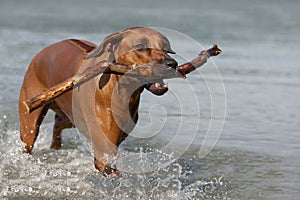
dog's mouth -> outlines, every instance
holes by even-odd
[[[168,91],[168,87],[167,84],[164,83],[163,80],[157,80],[154,82],[145,84],[144,87],[151,92],[156,95],[160,96],[164,94]]]
[[[150,80],[145,77],[142,80],[140,79],[144,85],[144,89],[145,88],[152,93],[159,96],[164,95],[168,90],[168,85],[163,81],[163,77],[167,77],[174,74],[176,72],[174,68],[173,67],[169,67],[163,64],[149,64],[152,65],[151,73],[149,70],[145,70],[145,73],[148,74],[154,77],[151,77],[151,80]],[[137,66],[139,65],[135,64],[131,66],[134,69],[138,68]]]

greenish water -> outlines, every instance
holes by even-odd
[[[0,197],[21,199],[34,197],[38,198],[77,199],[91,198],[116,199],[298,199],[300,195],[300,163],[299,159],[300,151],[300,106],[299,102],[300,92],[299,44],[300,26],[299,2],[290,0],[286,1],[195,1],[140,1],[136,0],[122,1],[34,1],[1,0],[0,5],[0,94]],[[206,48],[217,42],[224,52],[213,60],[220,71],[226,91],[226,118],[224,128],[216,146],[208,156],[199,159],[198,153],[210,121],[211,109],[210,94],[204,80],[215,83],[217,79],[211,70],[212,62],[201,69],[202,75],[198,73],[191,74],[188,79],[193,86],[198,102],[201,119],[193,145],[177,160],[171,155],[166,155],[159,150],[174,137],[182,116],[174,103],[172,93],[158,98],[144,91],[142,99],[140,124],[147,124],[149,120],[148,111],[152,105],[161,104],[169,113],[164,129],[153,137],[144,139],[131,137],[121,146],[120,165],[127,163],[128,152],[146,153],[151,152],[150,163],[171,162],[169,166],[161,166],[155,172],[139,173],[123,173],[122,179],[116,180],[106,179],[100,176],[94,168],[90,150],[76,130],[70,130],[63,134],[63,149],[59,151],[49,150],[51,139],[53,113],[49,115],[42,127],[36,146],[31,156],[24,155],[19,152],[21,145],[19,138],[17,105],[19,92],[23,77],[31,58],[42,48],[54,42],[68,38],[79,38],[89,40],[98,44],[107,35],[133,26],[163,27],[179,31],[193,38]],[[180,80],[173,80],[168,82],[171,89],[184,88],[184,82]],[[199,122],[191,109],[184,116],[191,124]],[[189,56],[194,57],[194,53],[189,51],[189,46],[183,44],[178,47]],[[183,89],[186,105],[193,104],[192,100]],[[171,40],[172,47],[182,43],[178,40]],[[194,127],[185,126],[186,133],[190,133]],[[144,129],[149,136],[156,130]],[[152,112],[158,119],[162,117],[159,112]]]

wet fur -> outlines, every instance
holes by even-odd
[[[51,109],[56,113],[51,148],[56,149],[61,148],[61,133],[63,129],[75,127],[72,103],[73,91],[68,92],[42,107],[29,114],[26,113],[26,110],[22,102],[76,74],[80,70],[102,60],[108,60],[112,62],[129,65],[140,65],[148,63],[162,63],[172,60],[167,53],[172,52],[169,42],[166,37],[148,28],[130,28],[118,33],[115,33],[105,38],[103,42],[98,46],[87,41],[71,39],[59,42],[45,48],[41,51],[33,58],[25,75],[20,94],[19,102],[20,132],[21,139],[25,144],[24,152],[31,153],[36,139],[38,135],[40,126],[48,110]],[[111,107],[111,95],[121,76],[114,74],[105,74],[98,78],[96,83],[85,84],[79,88],[91,93],[97,87],[94,98],[87,98],[86,101],[80,104],[80,112],[76,111],[83,123],[82,127],[76,127],[80,130],[84,130],[94,125],[87,117],[86,110],[89,110],[91,105],[96,98],[96,106],[100,111],[96,113],[96,118],[97,126],[101,127],[103,134],[115,147],[107,145],[105,141],[99,137],[99,130],[92,130],[90,134],[92,142],[96,142],[98,146],[104,146],[101,150],[94,148],[94,153],[95,157],[94,162],[96,169],[106,175],[111,174],[118,177],[118,171],[110,166],[108,161],[103,157],[103,152],[112,156],[116,155],[118,145],[128,136],[129,132],[123,132],[116,122],[113,115],[110,111]],[[130,97],[130,102],[129,107],[132,120],[136,123],[138,119],[138,110],[140,99],[140,95],[144,88],[140,86]],[[144,42],[149,48],[142,50],[135,50],[134,45],[138,42]],[[128,95],[125,86],[119,93],[120,97]],[[128,84],[136,80],[128,79]],[[120,103],[120,106],[126,107],[127,105]],[[121,110],[119,115],[122,116]]]

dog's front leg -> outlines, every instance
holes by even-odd
[[[97,124],[90,124],[90,129],[91,139],[93,147],[94,153],[94,164],[96,169],[100,171],[104,176],[109,176],[118,177],[119,173],[117,169],[115,169],[116,158],[118,151],[118,147],[120,143],[120,140],[122,133],[121,129],[117,126],[110,108],[102,108],[101,111],[96,113],[97,119]]]
[[[117,153],[117,147],[113,144],[104,144],[102,140],[102,145],[100,146],[94,144],[94,165],[95,167],[102,175],[107,176],[115,177],[119,177],[119,171],[116,169],[115,168],[116,157]]]

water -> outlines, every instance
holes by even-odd
[[[0,4],[0,56],[1,60],[0,69],[0,157],[1,161],[0,172],[0,198],[10,198],[21,199],[34,197],[38,198],[77,199],[91,198],[116,199],[298,199],[300,195],[300,163],[299,159],[300,147],[299,131],[300,127],[300,108],[299,99],[300,95],[299,42],[300,26],[299,2],[291,0],[285,1],[223,1],[219,0],[206,2],[194,1],[161,1],[157,2],[132,0],[123,2],[107,1],[37,1],[31,0],[21,3],[16,0],[3,0]],[[50,150],[53,112],[49,114],[43,126],[32,155],[24,155],[20,153],[21,143],[19,139],[17,105],[19,91],[25,71],[31,58],[42,48],[54,42],[67,38],[83,38],[98,44],[106,35],[133,26],[165,27],[179,31],[191,36],[207,48],[213,43],[217,43],[223,50],[223,54],[214,59],[223,78],[227,100],[226,122],[217,144],[209,155],[200,159],[198,155],[211,116],[210,97],[204,80],[217,83],[217,76],[212,70],[212,61],[201,69],[202,75],[196,72],[187,78],[194,86],[199,106],[200,120],[193,144],[178,160],[171,154],[165,154],[161,149],[175,134],[182,116],[179,110],[172,92],[162,97],[156,97],[146,92],[142,99],[140,125],[149,123],[148,111],[152,105],[161,104],[169,114],[161,132],[145,139],[130,137],[123,144],[120,151],[119,165],[128,164],[126,158],[133,152],[141,156],[145,153],[151,152],[150,163],[172,163],[153,171],[140,174],[125,172],[119,180],[102,178],[94,168],[90,150],[75,130],[66,131],[63,136],[63,148],[59,151]],[[184,127],[187,134],[193,131],[193,124],[199,122],[193,109],[189,108],[183,116],[191,124]],[[184,80],[173,80],[168,83],[173,92],[184,86]],[[195,55],[184,44],[180,47],[191,57]],[[191,98],[185,98],[184,106],[194,103]],[[153,127],[144,131],[149,135],[156,133]],[[152,108],[154,116],[161,118],[159,111]],[[185,143],[184,136],[181,143],[177,144],[178,148]],[[181,41],[172,41],[173,46]],[[161,126],[161,122],[157,120],[157,126]]]

